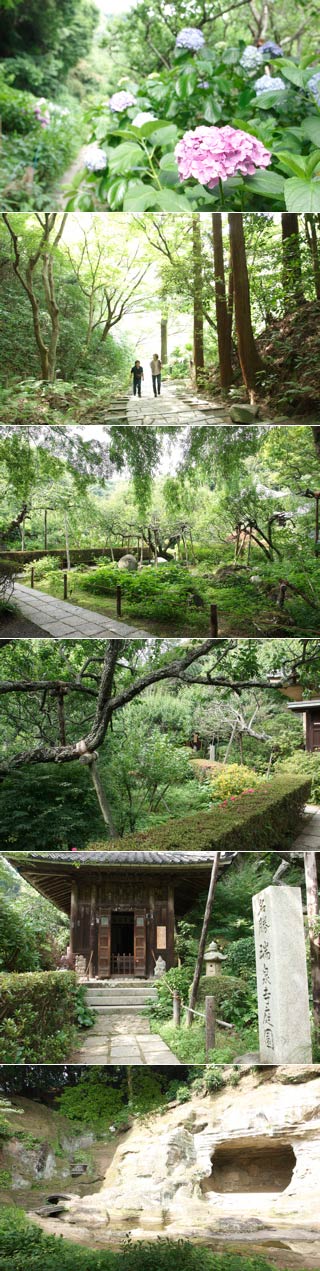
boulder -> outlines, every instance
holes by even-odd
[[[256,1223],[261,1224],[268,1234],[298,1230],[304,1233],[314,1232],[320,1238],[319,1206],[320,1202],[320,1067],[314,1069],[314,1078],[304,1080],[304,1068],[297,1069],[297,1084],[290,1085],[291,1069],[281,1069],[281,1076],[287,1072],[288,1084],[282,1078],[278,1084],[275,1070],[265,1076],[263,1068],[254,1073],[245,1067],[257,1057],[246,1054],[239,1062],[245,1061],[239,1087],[232,1089],[227,1085],[220,1092],[192,1095],[192,1102],[168,1108],[152,1115],[147,1122],[134,1124],[125,1142],[118,1147],[99,1192],[70,1198],[60,1219],[60,1234],[67,1234],[65,1224],[85,1224],[93,1239],[98,1224],[100,1244],[116,1240],[129,1228],[133,1239],[165,1237],[198,1240],[211,1239],[224,1231],[228,1240],[231,1227],[248,1241]]]
[[[259,416],[259,407],[256,405],[244,404],[246,405],[234,404],[229,409],[229,414],[233,423],[250,423]]]
[[[118,562],[118,566],[119,570],[126,570],[130,572],[135,572],[138,568],[138,564],[136,558],[131,554],[129,553],[120,558]]]

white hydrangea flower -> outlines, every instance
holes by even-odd
[[[262,51],[255,46],[248,45],[244,50],[240,60],[240,64],[243,69],[248,71],[257,69],[262,64],[264,60]]]
[[[259,96],[265,92],[277,91],[281,91],[285,90],[287,86],[281,77],[272,77],[266,74],[259,78],[255,83],[255,88],[257,96]]]
[[[318,105],[320,106],[320,72],[315,73],[307,83],[307,87],[309,91],[314,97]]]
[[[145,111],[147,112],[139,112],[136,117],[132,121],[132,125],[139,128],[143,126],[146,123],[155,119],[157,117],[151,112]]]
[[[92,172],[103,171],[107,165],[107,156],[104,150],[98,146],[97,142],[93,142],[86,149],[84,157],[84,165],[87,169],[87,170]]]
[[[203,48],[205,41],[204,35],[200,29],[191,27],[182,28],[177,36],[176,43],[176,48],[180,48],[192,51],[198,51]]]

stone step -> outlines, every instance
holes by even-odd
[[[132,992],[120,989],[118,990],[86,990],[86,999],[88,1006],[117,1006],[121,1008],[130,1006],[137,1009],[145,1005],[151,999],[156,1000],[157,993],[153,990]]]
[[[136,1006],[132,1005],[120,1004],[120,1003],[109,1006],[88,1003],[88,1007],[90,1004],[90,1009],[94,1012],[97,1018],[107,1018],[110,1016],[118,1016],[122,1014],[133,1016],[142,1015],[146,1009],[146,1005],[144,1004]]]

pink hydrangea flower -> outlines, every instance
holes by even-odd
[[[120,113],[126,110],[130,107],[136,104],[136,99],[130,91],[119,91],[111,96],[109,100],[109,107],[113,112]]]
[[[201,125],[194,130],[186,132],[176,146],[175,155],[178,165],[180,181],[185,181],[192,177],[212,190],[221,181],[240,173],[247,175],[253,174],[257,168],[267,167],[271,161],[271,154],[256,137],[227,125],[223,127]]]

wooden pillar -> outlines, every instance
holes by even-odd
[[[71,954],[75,954],[76,942],[76,929],[78,914],[78,882],[73,879],[71,887],[70,919],[70,950]]]
[[[154,887],[151,883],[149,889],[148,903],[149,913],[150,915],[147,926],[147,955],[146,966],[147,976],[151,978],[154,972],[155,960],[157,955],[156,948],[156,923]]]
[[[91,883],[90,915],[90,974],[94,976],[97,972],[96,938],[97,932],[96,919],[97,897],[97,887],[96,883]]]
[[[174,888],[173,884],[169,883],[168,888],[167,917],[167,970],[174,966],[175,962],[175,946],[174,942],[175,926],[175,915],[174,892]]]

